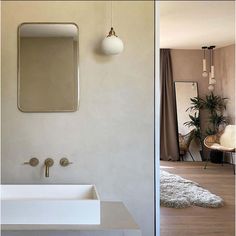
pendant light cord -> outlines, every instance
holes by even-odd
[[[111,27],[113,27],[113,5],[112,0],[110,1],[110,5],[111,17]]]
[[[208,48],[208,49],[210,53],[210,57],[209,70],[211,73],[212,60],[212,50],[211,46],[209,47]]]
[[[211,67],[212,65],[212,61],[213,63],[212,58],[212,48],[210,49],[211,53]]]
[[[212,66],[214,66],[214,50],[213,52],[214,48],[212,48]]]
[[[211,72],[212,60],[212,49],[210,49],[210,70]]]

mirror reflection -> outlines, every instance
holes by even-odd
[[[51,112],[76,111],[78,104],[78,29],[75,24],[63,23],[58,24],[48,23],[25,23],[20,26],[18,32],[18,108],[24,112]]]
[[[177,114],[177,124],[179,143],[179,152],[181,160],[190,160],[194,161],[197,160],[201,160],[200,150],[200,146],[198,140],[196,131],[200,130],[199,109],[190,109],[193,105],[193,101],[198,95],[198,86],[197,82],[193,81],[189,81],[185,82],[180,81],[175,83],[176,106]]]

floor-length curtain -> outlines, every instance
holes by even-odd
[[[163,160],[178,160],[179,158],[178,140],[177,127],[175,95],[174,90],[174,86],[172,69],[171,54],[170,49],[161,49],[160,54],[160,81],[161,97],[160,106],[161,110],[160,119],[160,158]]]

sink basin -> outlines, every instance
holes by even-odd
[[[99,196],[94,185],[1,185],[1,223],[4,224],[100,224],[100,201]]]

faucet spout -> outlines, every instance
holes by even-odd
[[[45,170],[45,177],[49,177],[49,167],[50,166],[46,165]]]
[[[47,158],[44,163],[45,165],[45,177],[49,177],[49,167],[53,166],[54,162],[53,159],[49,158]]]

